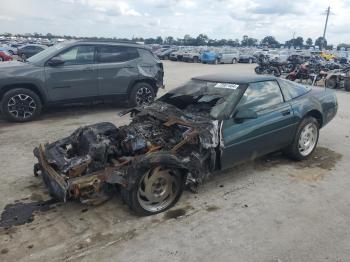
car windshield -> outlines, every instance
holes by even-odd
[[[64,48],[65,45],[63,44],[57,44],[55,45],[50,47],[29,58],[26,61],[30,63],[35,63],[40,61],[51,54],[52,54],[61,49]]]
[[[227,118],[237,104],[245,89],[244,86],[232,83],[211,82],[198,80],[191,80],[183,86],[177,88],[162,96],[159,100],[173,105],[187,112],[195,113],[215,119],[223,119]]]

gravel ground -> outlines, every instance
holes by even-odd
[[[349,155],[350,120],[348,114],[350,110],[350,93],[338,91],[339,111],[335,119],[321,131],[319,146],[311,159],[304,162],[294,162],[280,155],[268,156],[251,163],[244,164],[213,177],[200,187],[198,194],[186,192],[175,207],[168,212],[149,217],[140,218],[133,215],[117,196],[105,204],[95,207],[88,207],[76,202],[57,205],[47,211],[37,212],[32,222],[7,229],[0,229],[0,261],[215,261],[279,261],[283,262],[310,261],[350,261],[350,196]],[[80,126],[101,121],[110,121],[118,125],[128,123],[128,117],[119,118],[117,114],[122,108],[112,105],[96,105],[48,109],[39,121],[23,124],[8,123],[0,118],[0,209],[16,201],[41,201],[49,198],[40,178],[35,178],[32,173],[34,160],[32,150],[36,145],[64,137]],[[208,65],[171,62],[165,61],[164,65],[166,74],[166,88],[160,94],[185,82],[192,76],[220,72],[243,74],[253,72],[254,65]]]

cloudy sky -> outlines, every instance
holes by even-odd
[[[326,39],[333,44],[344,42],[350,43],[350,0],[10,0],[1,6],[0,17],[0,32],[23,33],[30,32],[49,33],[82,36],[133,37],[131,36],[151,37],[171,35],[177,37],[183,37],[186,33],[196,37],[199,33],[204,33],[213,38],[241,39],[244,34],[260,39],[267,35],[272,35],[282,42],[292,38],[293,32],[306,38],[310,37],[314,39],[322,35],[325,18],[324,11],[330,5],[332,10]]]

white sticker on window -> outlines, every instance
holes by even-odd
[[[240,86],[236,84],[224,83],[217,83],[215,86],[215,88],[223,88],[235,90]]]

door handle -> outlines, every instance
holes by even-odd
[[[281,112],[283,116],[286,116],[291,114],[291,113],[290,109],[286,110],[285,110]]]

